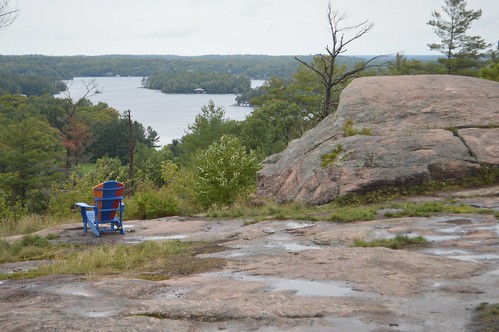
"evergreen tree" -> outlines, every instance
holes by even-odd
[[[441,52],[446,57],[438,60],[446,66],[448,74],[457,73],[462,70],[479,66],[479,60],[483,55],[483,51],[489,46],[480,36],[468,36],[466,33],[470,28],[473,22],[481,17],[482,13],[481,9],[477,10],[466,10],[466,0],[445,0],[445,4],[442,8],[444,14],[437,11],[432,12],[432,18],[427,24],[433,27],[435,34],[441,39],[440,43],[436,43],[428,44],[431,50],[435,50]]]
[[[234,120],[230,120],[225,117],[224,107],[216,106],[214,102],[210,100],[208,105],[202,106],[201,113],[196,115],[194,123],[188,126],[188,132],[182,137],[180,142],[171,147],[176,151],[171,151],[179,155],[179,164],[184,165],[191,165],[193,158],[200,150],[205,150],[213,143],[217,141],[225,134],[234,134],[237,129],[237,122]]]
[[[2,188],[7,188],[11,194],[11,206],[18,202],[32,212],[39,212],[44,209],[43,202],[46,198],[47,188],[57,180],[61,174],[62,164],[62,152],[57,130],[53,129],[45,120],[28,115],[22,119],[3,125],[0,134],[0,184]]]

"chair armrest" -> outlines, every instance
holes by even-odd
[[[85,203],[79,202],[77,203],[75,203],[75,205],[81,208],[94,208],[94,206],[91,206]]]

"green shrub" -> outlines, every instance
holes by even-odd
[[[178,213],[176,202],[174,197],[167,194],[166,190],[162,188],[157,188],[150,182],[144,182],[137,185],[135,193],[132,197],[126,198],[125,203],[125,210],[124,215],[125,219],[151,219],[174,215]]]
[[[220,207],[232,205],[238,198],[248,196],[250,192],[254,190],[256,179],[256,172],[259,168],[258,159],[252,151],[248,154],[238,139],[230,136],[224,135],[217,143],[213,143],[209,148],[198,156],[197,161],[198,173],[196,179],[197,196],[201,205],[207,208],[213,205]]]

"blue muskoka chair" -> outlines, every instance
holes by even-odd
[[[124,210],[123,197],[125,187],[124,184],[116,181],[107,181],[98,185],[93,188],[94,200],[94,205],[89,205],[85,203],[79,202],[74,205],[80,207],[80,212],[82,216],[84,232],[87,233],[87,227],[89,227],[96,236],[100,236],[101,232],[114,232],[118,231],[122,234],[125,234],[122,219]],[[101,224],[108,224],[111,226],[106,228],[101,228]]]

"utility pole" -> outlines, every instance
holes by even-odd
[[[130,156],[129,169],[128,183],[129,182],[128,191],[130,194],[133,190],[132,189],[133,182],[134,168],[134,159],[135,145],[133,137],[133,125],[131,117],[131,112],[132,111],[128,110],[124,112],[124,114],[128,122],[129,136],[129,152]]]

